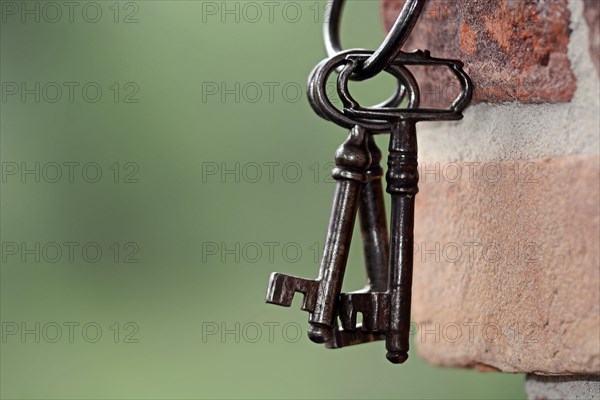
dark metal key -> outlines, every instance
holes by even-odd
[[[354,298],[347,296],[341,303],[340,316],[345,329],[351,329],[355,322],[352,318],[356,308],[363,308],[372,315],[377,325],[376,329],[386,330],[386,339],[387,359],[394,363],[401,363],[408,359],[413,266],[413,239],[415,197],[418,192],[418,173],[416,123],[420,121],[445,120],[456,120],[462,118],[462,111],[470,100],[472,93],[472,85],[469,77],[465,74],[460,61],[434,58],[426,51],[418,51],[414,53],[403,53],[393,62],[402,65],[439,65],[448,67],[457,77],[461,86],[460,94],[448,109],[418,109],[363,108],[353,99],[348,91],[347,80],[357,63],[348,63],[339,75],[338,92],[344,105],[344,112],[349,116],[362,119],[387,120],[392,122],[390,135],[387,180],[387,191],[392,197],[389,278],[387,292],[378,298],[374,292],[371,298]]]
[[[339,296],[343,277],[339,275],[345,268],[356,211],[355,198],[353,206],[343,211],[346,216],[342,219],[350,229],[344,230],[344,236],[336,239],[345,246],[332,245],[331,233],[337,230],[335,221],[340,219],[332,215],[321,266],[319,278],[311,280],[276,273],[272,275],[267,295],[267,302],[287,306],[291,305],[295,293],[300,292],[304,294],[302,309],[311,312],[309,334],[314,341],[325,342],[328,348],[338,348],[350,345],[384,339],[380,333],[374,333],[361,329],[344,330],[337,327],[336,319],[338,311]],[[338,165],[335,170],[338,182],[345,176],[339,172],[350,167],[356,172],[364,173],[364,177],[354,176],[354,181],[360,180],[359,184],[364,187],[359,197],[361,224],[365,250],[365,257],[368,281],[367,287],[361,293],[349,294],[351,296],[370,295],[364,292],[384,290],[387,280],[387,270],[388,244],[385,212],[381,182],[383,171],[380,165],[381,153],[375,144],[372,134],[390,124],[386,122],[373,124],[369,121],[365,124],[368,129],[361,123],[341,124],[354,132],[365,136],[367,153],[374,152],[375,162],[365,170],[363,166]],[[314,110],[325,119],[329,119],[328,107],[321,100],[320,92],[324,89],[325,84],[313,85],[316,81],[311,74],[309,81],[309,100]],[[403,86],[408,71],[398,67],[392,67],[392,73],[400,82],[394,94],[386,103],[391,106],[397,105],[405,96],[406,90]],[[337,194],[333,210],[341,210]],[[342,52],[334,57],[338,59],[354,52]],[[337,277],[333,279],[328,275],[331,270],[337,271]],[[339,185],[335,193],[343,193],[343,185]],[[322,70],[320,63],[312,72],[315,73]],[[367,55],[372,53],[367,51],[359,51]],[[343,268],[337,267],[343,264]]]
[[[332,210],[321,261],[319,275],[316,280],[309,280],[278,273],[272,274],[266,298],[266,302],[290,307],[295,292],[302,292],[305,297],[301,308],[310,312],[308,334],[311,340],[317,343],[326,343],[333,339],[336,326],[337,307],[340,294],[362,188],[367,181],[367,170],[371,163],[368,145],[369,136],[364,128],[355,125],[351,130],[347,139],[336,151],[336,166],[332,172],[336,185]]]

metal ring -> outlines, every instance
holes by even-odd
[[[395,91],[390,98],[383,102],[372,107],[375,108],[392,108],[398,106],[404,99],[407,93],[409,93],[411,99],[414,97],[414,91],[412,88],[409,92],[405,87],[405,80],[397,77],[398,81],[398,84]],[[314,93],[309,90],[308,95],[309,101],[313,109],[318,115],[327,120],[329,120],[328,114],[322,110],[329,107],[324,106],[322,102],[315,101]],[[330,59],[326,58],[319,63],[311,72],[308,77],[309,87],[313,80],[316,72],[322,65]],[[348,50],[341,52],[345,55],[354,53],[355,50]],[[372,51],[364,50],[359,50],[362,51],[372,54]],[[398,74],[407,74],[403,71]],[[325,79],[325,85],[328,78],[328,75]],[[417,87],[416,82],[413,87]],[[412,104],[411,101],[410,99],[408,103]],[[341,66],[335,69],[341,69]],[[339,112],[340,116],[343,113]],[[334,108],[333,105],[330,106]]]
[[[337,83],[337,93],[344,106],[344,109],[349,109],[362,107],[350,94],[348,84],[351,76],[363,61],[368,57],[354,54],[346,55],[347,64],[343,66],[342,71],[338,74]],[[405,109],[415,109],[420,103],[420,90],[417,81],[410,71],[402,66],[403,72],[400,68],[401,77],[398,77],[398,81],[411,88],[411,90],[406,90],[405,93],[410,94]],[[374,106],[373,109],[396,109],[391,107]],[[394,64],[387,67],[391,70],[400,65]]]
[[[390,120],[385,120],[352,118],[346,115],[332,104],[327,95],[326,86],[328,78],[333,71],[341,65],[354,62],[354,58],[366,59],[374,53],[370,50],[356,49],[346,50],[320,62],[313,70],[309,76],[308,89],[308,96],[310,105],[318,115],[343,127],[350,129],[357,124],[374,133],[389,132],[393,124]],[[400,65],[389,65],[384,69],[398,79],[399,85],[405,88],[410,93],[409,108],[418,107],[419,93],[419,88],[413,75],[407,69]],[[350,60],[346,56],[354,56]]]
[[[401,49],[412,31],[425,4],[425,0],[407,0],[402,10],[387,36],[377,50],[363,63],[359,66],[352,78],[354,80],[366,80],[376,75],[387,67],[401,53]],[[341,17],[345,0],[328,0],[328,12],[326,13],[323,33],[324,37],[325,46],[328,56],[331,57],[342,51],[340,36]]]
[[[456,60],[431,57],[429,51],[419,51],[411,53],[403,53],[395,60],[393,65],[412,65],[445,66],[453,72],[459,83],[461,89],[459,94],[448,108],[442,109],[418,108],[385,108],[363,107],[353,98],[348,89],[348,78],[352,75],[354,68],[361,64],[365,56],[346,55],[347,60],[355,60],[346,63],[338,79],[338,93],[344,107],[344,114],[349,117],[365,120],[373,119],[377,121],[388,120],[410,120],[415,122],[420,121],[443,120],[457,120],[463,117],[462,112],[469,102],[472,95],[472,82],[464,71],[462,62]]]
[[[367,119],[356,118],[352,118],[346,115],[332,104],[327,95],[326,85],[328,78],[333,71],[343,64],[353,62],[346,56],[361,56],[366,60],[373,52],[369,50],[357,49],[350,49],[337,54],[330,58],[324,60],[315,67],[309,76],[308,93],[309,102],[314,111],[323,118],[331,121],[341,126],[349,129],[356,125],[360,125],[366,129],[374,133],[389,132],[393,124],[389,120],[385,119],[380,120],[371,118]],[[408,107],[412,108],[418,105],[419,92],[418,85],[412,74],[405,67],[398,65],[391,65],[385,69],[399,80],[399,86],[406,87],[410,93],[410,102]]]

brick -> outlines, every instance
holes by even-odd
[[[461,59],[465,64],[466,68],[474,83],[474,102],[497,102],[517,101],[524,103],[567,102],[571,100],[576,88],[576,79],[572,71],[567,54],[570,36],[570,13],[566,0],[551,0],[542,2],[530,0],[466,0],[462,1],[430,0],[426,5],[416,26],[404,49],[409,52],[417,48],[430,50],[433,56]],[[454,95],[452,88],[454,84],[451,75],[439,69],[424,69],[415,71],[419,82],[424,82],[422,89],[425,105],[438,106],[442,103],[447,104]],[[389,29],[402,8],[405,0],[382,0],[385,26]]]
[[[415,231],[415,263],[413,297],[413,318],[419,329],[415,336],[420,355],[433,364],[450,367],[462,367],[548,375],[600,374],[600,157],[595,154],[547,158],[535,160],[469,163],[421,164],[420,192],[417,199]]]

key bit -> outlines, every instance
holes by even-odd
[[[363,128],[357,126],[350,130],[349,136],[336,152],[336,166],[331,173],[336,182],[333,205],[320,266],[319,277],[315,280],[306,280],[281,274],[274,274],[271,279],[267,293],[267,302],[289,307],[296,292],[303,292],[305,296],[303,308],[310,312],[308,336],[315,343],[325,343],[334,339],[335,321],[342,284],[362,187],[367,181],[366,171],[371,163],[367,140],[369,136]]]
[[[387,327],[387,296],[385,292],[369,292],[367,293],[348,293],[341,296],[339,311],[341,324],[343,329],[348,331],[361,330],[372,332],[386,331]],[[357,325],[357,317],[359,313],[362,315],[362,325]]]
[[[316,281],[278,273],[272,273],[266,299],[267,303],[275,304],[287,307],[291,306],[295,293],[299,292],[305,295],[300,309],[313,313],[316,302],[316,292],[318,288],[318,282]]]

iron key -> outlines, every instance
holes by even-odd
[[[344,143],[336,151],[336,166],[331,174],[336,181],[334,200],[318,276],[316,280],[308,280],[277,273],[272,274],[266,299],[268,303],[290,306],[295,292],[301,292],[306,295],[302,308],[310,312],[308,336],[315,343],[326,343],[333,339],[338,302],[342,284],[362,187],[367,181],[367,170],[371,163],[367,140],[369,136],[364,128],[355,125]]]

